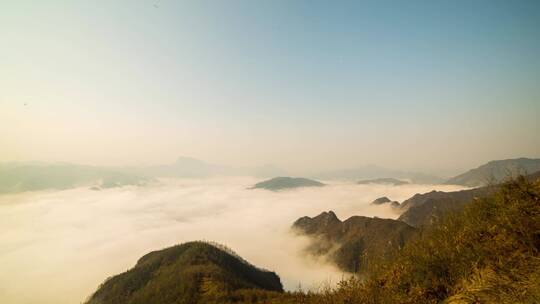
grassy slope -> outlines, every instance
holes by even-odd
[[[363,282],[353,279],[341,282],[337,289],[329,289],[318,294],[284,294],[258,303],[310,303],[314,304],[401,303],[540,303],[540,182],[531,183],[522,178],[503,184],[498,192],[469,204],[461,211],[451,214],[433,226],[422,231],[422,235],[416,240],[406,245],[392,261],[383,262],[376,273]]]
[[[527,182],[523,177],[505,184],[498,193],[470,204],[461,212],[447,216],[445,220],[425,231],[420,239],[407,245],[393,262],[382,265],[377,274],[363,283],[355,281],[344,282],[338,290],[319,297],[312,303],[437,303],[444,301],[451,303],[540,303],[540,185]]]

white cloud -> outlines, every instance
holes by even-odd
[[[398,187],[371,185],[334,184],[320,188],[310,188],[281,192],[245,189],[257,181],[251,178],[230,178],[202,180],[164,180],[158,184],[141,187],[128,187],[98,191],[81,188],[69,190],[0,196],[0,303],[40,303],[47,304],[80,303],[88,296],[108,277],[126,270],[133,266],[138,258],[148,252],[191,240],[206,239],[227,245],[251,263],[278,273],[287,289],[294,289],[300,284],[305,288],[316,287],[329,281],[336,283],[343,274],[333,267],[302,256],[301,251],[309,240],[289,234],[289,227],[297,218],[305,215],[314,216],[325,210],[334,210],[341,219],[354,215],[397,217],[388,207],[368,205],[374,199],[383,195],[401,201],[418,192],[426,192],[434,189],[455,190],[450,186],[407,185]]]

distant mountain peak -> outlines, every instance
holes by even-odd
[[[315,180],[305,178],[295,177],[287,177],[281,176],[283,177],[277,177],[257,183],[250,189],[264,189],[274,191],[296,188],[307,187],[321,187],[326,185],[322,183]]]
[[[387,197],[386,196],[378,198],[373,201],[372,201],[371,205],[372,204],[378,205],[391,202],[391,200]]]
[[[470,187],[475,187],[484,186],[490,184],[496,184],[513,177],[517,175],[529,175],[534,173],[540,171],[540,159],[534,159],[522,157],[514,159],[494,160],[452,178],[445,182],[448,184],[452,184]]]
[[[323,212],[317,216],[312,219],[314,220],[321,221],[329,223],[330,222],[341,222],[337,216],[334,212],[330,210],[331,211],[325,212]]]
[[[305,233],[312,234],[316,234],[322,230],[327,229],[327,227],[338,225],[342,223],[342,222],[336,215],[333,211],[325,211],[314,217],[305,216],[300,218],[294,222],[292,227],[297,230]]]
[[[393,207],[396,208],[400,206],[399,202],[390,200],[388,197],[385,196],[383,197],[378,198],[371,202],[372,205],[382,205],[389,204]]]

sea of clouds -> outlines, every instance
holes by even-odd
[[[61,304],[82,303],[108,277],[122,272],[132,267],[140,257],[148,252],[191,240],[209,240],[225,244],[254,265],[274,271],[279,274],[286,289],[293,290],[300,286],[304,289],[315,289],[320,286],[338,282],[344,274],[334,267],[303,255],[302,250],[309,240],[290,233],[289,227],[300,216],[315,216],[323,211],[332,210],[343,220],[352,215],[360,215],[393,218],[399,216],[387,206],[373,206],[368,203],[381,196],[387,196],[391,199],[401,201],[415,194],[435,190],[451,191],[459,188],[452,186],[414,185],[395,186],[385,185],[357,185],[349,183],[331,183],[325,187],[275,192],[264,190],[247,190],[259,180],[252,178],[215,178],[202,180],[163,180],[149,185],[138,187],[133,186],[96,191],[88,188],[28,193],[0,196],[0,303],[26,303]]]

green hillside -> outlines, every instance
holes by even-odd
[[[135,267],[123,273],[107,279],[90,298],[86,304],[118,304],[127,303],[131,304],[164,303],[221,303],[242,296],[242,289],[250,289],[278,292],[283,291],[280,279],[275,273],[260,269],[250,264],[223,246],[201,242],[190,242],[150,253],[140,258]]]

